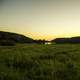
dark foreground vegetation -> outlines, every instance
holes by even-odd
[[[15,46],[11,46],[13,47],[7,46],[0,46],[0,80],[80,80],[80,44],[62,44],[58,45],[60,44],[50,45],[46,45],[40,44],[42,45],[34,44],[18,44]]]
[[[68,38],[58,38],[54,40],[52,40],[52,44],[47,45],[49,44],[44,45],[46,41],[47,42],[49,41],[41,40],[34,40],[32,39],[19,34],[14,33],[4,32],[0,31],[0,80],[80,80],[80,43],[80,37]],[[66,44],[61,44],[63,43],[68,43]],[[74,43],[79,43],[77,44],[72,44]]]

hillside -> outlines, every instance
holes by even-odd
[[[17,43],[32,43],[33,41],[34,40],[30,38],[23,35],[9,32],[0,31],[0,43],[5,43],[3,42],[8,43],[14,43],[12,42]]]
[[[33,39],[20,34],[13,33],[9,32],[0,31],[0,44],[3,45],[14,45],[16,43],[30,43],[43,44],[44,44],[49,41],[46,40],[44,40],[38,39],[40,40],[35,40]]]
[[[80,36],[76,37],[66,38],[57,38],[53,40],[52,41],[52,42],[59,43],[80,43]]]

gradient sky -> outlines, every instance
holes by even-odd
[[[67,37],[76,36],[80,36],[80,0],[0,0],[0,31],[6,31],[19,33],[33,38],[36,39],[48,39],[48,40],[58,37]]]

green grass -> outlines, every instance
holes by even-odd
[[[17,45],[12,47],[8,46],[0,46],[0,80],[80,80],[80,44],[59,44],[45,45],[29,44],[19,44]]]

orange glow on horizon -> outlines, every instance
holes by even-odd
[[[44,40],[42,39],[48,40],[49,40],[49,41],[54,39],[57,38],[62,38],[73,37],[80,36],[80,34],[78,33],[66,34],[52,34],[54,35],[50,34],[47,34],[43,35],[36,33],[32,34],[34,33],[30,33],[28,34],[24,35],[26,34],[23,35],[30,37],[34,39],[40,39]]]
[[[0,9],[0,31],[4,31],[13,32],[25,35],[25,36],[35,39],[43,39],[50,40],[61,37],[69,37],[80,36],[80,3],[79,5],[80,1],[80,0],[4,0],[2,4],[1,2]]]

